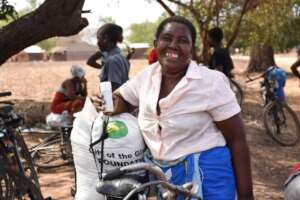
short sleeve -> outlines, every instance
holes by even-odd
[[[143,78],[143,73],[139,72],[141,73],[139,73],[129,80],[119,88],[120,93],[123,98],[129,103],[134,106],[138,106],[139,104],[139,98],[141,85]]]
[[[237,114],[241,111],[240,107],[237,101],[234,93],[231,89],[229,80],[224,74],[219,72],[215,72],[215,75],[213,84],[213,88],[210,93],[209,97],[211,100],[208,109],[209,114],[211,115],[214,121],[222,121],[228,119],[233,116]]]
[[[123,67],[121,63],[114,59],[110,59],[106,64],[107,72],[107,79],[110,81],[121,85],[122,83],[123,77],[121,76],[125,76],[121,72],[125,70],[121,68]]]

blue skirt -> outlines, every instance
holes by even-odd
[[[176,185],[182,185],[188,182],[192,182],[198,186],[197,194],[204,200],[236,200],[236,186],[235,177],[232,165],[230,150],[226,147],[218,147],[205,151],[199,153],[195,153],[187,156],[178,160],[178,162],[166,162],[153,159],[151,155],[146,153],[145,156],[145,160],[153,163],[159,166],[164,172],[170,182]],[[184,199],[181,195],[176,199]]]

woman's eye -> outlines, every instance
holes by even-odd
[[[178,41],[178,42],[183,44],[188,43],[189,43],[189,40],[185,38],[180,38]]]
[[[167,36],[163,36],[160,38],[164,41],[171,41],[173,39],[171,37]]]

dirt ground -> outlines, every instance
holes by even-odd
[[[247,57],[236,56],[234,60],[235,64],[235,78],[241,85],[245,93],[245,101],[242,107],[243,110],[242,115],[245,122],[247,133],[247,139],[249,143],[251,153],[254,188],[256,200],[278,200],[283,199],[282,191],[284,182],[292,165],[299,161],[300,143],[293,147],[283,147],[274,142],[265,132],[262,122],[262,101],[259,94],[259,81],[246,84],[246,80],[245,69],[247,65]],[[86,70],[86,75],[88,82],[88,92],[91,96],[98,93],[98,71],[85,65],[84,61],[78,61],[74,62],[41,62],[7,63],[1,66],[0,73],[0,91],[12,91],[13,95],[7,98],[3,98],[0,100],[14,100],[16,111],[24,117],[29,125],[40,123],[44,123],[45,116],[48,112],[49,103],[59,85],[64,79],[70,75],[69,71],[72,64],[74,63],[82,65]],[[67,200],[72,199],[70,192],[70,188],[73,184],[74,178],[73,172],[71,167],[64,167],[53,170],[38,173],[44,197],[50,196],[57,200]],[[300,90],[298,80],[289,75],[286,88],[287,101],[300,117]],[[146,66],[146,60],[133,60],[130,76],[134,76],[139,71]],[[277,63],[288,71],[288,67],[293,62],[295,57],[276,56]],[[26,141],[31,144],[33,141]]]

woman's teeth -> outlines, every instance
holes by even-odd
[[[174,53],[166,53],[166,56],[169,57],[174,58],[178,58],[178,54]]]

